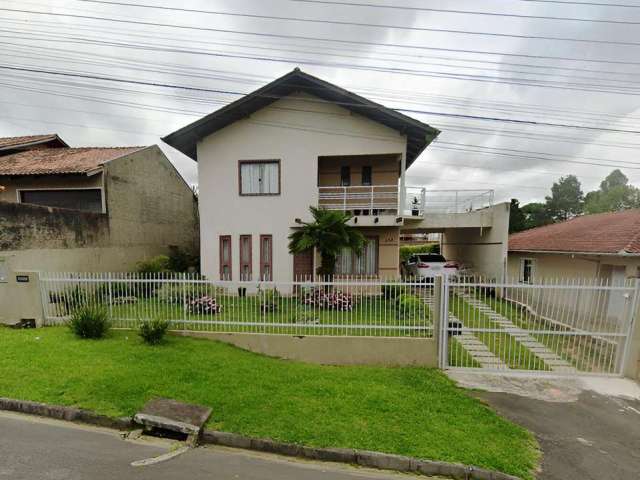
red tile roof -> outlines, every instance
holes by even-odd
[[[0,137],[0,149],[13,148],[29,145],[48,142],[58,140],[63,146],[67,145],[55,134],[47,134],[43,135],[22,136],[16,137]]]
[[[531,251],[560,252],[624,254],[640,254],[640,209],[633,209],[620,212],[585,215],[563,222],[540,227],[509,235],[509,251]]]
[[[146,147],[126,147],[106,148],[88,147],[86,148],[48,148],[28,150],[0,157],[0,175],[8,176],[86,173],[99,167],[106,162],[139,150]]]

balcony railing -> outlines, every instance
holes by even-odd
[[[332,210],[351,211],[355,216],[364,215],[397,215],[398,211],[398,187],[395,185],[375,185],[373,186],[327,186],[319,187],[319,206],[328,209]]]
[[[493,206],[494,190],[428,190],[422,187],[412,187],[410,186],[405,188],[405,199],[404,216],[424,217],[427,214],[452,214],[467,213],[484,208]]]

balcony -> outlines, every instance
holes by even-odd
[[[405,188],[405,200],[403,216],[423,218],[427,215],[434,214],[463,214],[487,208],[493,206],[494,194],[494,190],[428,190],[422,187],[417,187],[409,186]]]
[[[319,187],[319,206],[326,209],[333,210],[347,211],[356,216],[398,216],[398,186],[394,185],[376,185],[374,186],[325,186]]]

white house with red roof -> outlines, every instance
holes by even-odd
[[[605,282],[619,283],[627,279],[640,276],[640,210],[635,209],[624,211],[580,216],[563,222],[539,227],[510,235],[508,251],[508,273],[510,278],[525,282],[548,279],[595,279]]]

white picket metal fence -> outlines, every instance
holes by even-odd
[[[41,273],[40,279],[45,325],[65,323],[77,308],[84,306],[106,309],[115,328],[134,328],[143,320],[154,318],[170,321],[172,330],[268,334],[432,338],[437,335],[440,367],[472,371],[548,373],[566,375],[620,375],[628,352],[638,305],[640,282],[637,278],[618,285],[599,280],[568,281],[548,280],[533,284],[514,281],[498,283],[475,278],[444,277],[429,281],[410,279],[397,282],[371,277],[334,277],[330,279],[302,279],[291,282],[253,282],[211,281],[195,275],[177,274],[87,273]]]
[[[440,363],[444,368],[505,372],[522,371],[535,373],[617,375],[621,374],[629,345],[638,305],[639,280],[629,280],[622,284],[611,284],[605,280],[548,280],[534,284],[515,282],[496,283],[463,279],[451,279],[443,278],[439,299],[441,315],[440,346]]]
[[[45,325],[65,323],[76,308],[86,306],[107,309],[115,328],[135,328],[141,320],[156,318],[170,321],[173,329],[218,332],[233,332],[304,335],[368,336],[414,337],[428,338],[433,336],[433,322],[431,310],[424,301],[424,291],[429,288],[427,283],[417,281],[393,282],[371,277],[335,277],[330,281],[319,279],[288,282],[254,282],[210,281],[194,275],[178,274],[86,273],[42,273],[40,279]]]

